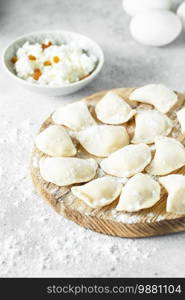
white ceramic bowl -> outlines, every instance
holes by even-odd
[[[89,38],[80,34],[72,32],[67,31],[63,31],[57,30],[59,31],[46,31],[34,32],[20,37],[11,43],[5,50],[3,56],[3,64],[8,74],[20,84],[24,87],[34,92],[51,96],[57,96],[71,94],[84,87],[92,81],[99,73],[102,68],[104,61],[104,56],[102,51],[99,45],[95,42]],[[10,60],[15,55],[17,50],[27,41],[34,43],[38,42],[42,42],[46,39],[52,40],[55,43],[59,44],[62,42],[68,43],[72,41],[77,42],[80,47],[86,50],[91,54],[95,55],[97,57],[98,61],[97,65],[94,71],[86,78],[80,81],[74,83],[68,84],[61,86],[53,87],[45,85],[38,85],[34,83],[31,83],[18,77],[16,74],[12,64]]]

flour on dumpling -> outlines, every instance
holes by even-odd
[[[40,172],[43,179],[47,181],[55,184],[59,186],[63,186],[70,185],[76,183],[86,182],[94,178],[96,173],[97,168],[97,164],[95,160],[93,159],[68,158],[66,157],[48,157],[46,158],[41,158],[39,164],[40,168]]]
[[[155,141],[155,145],[156,151],[153,159],[151,163],[147,168],[147,172],[153,175],[165,175],[180,168],[185,165],[185,149],[183,145],[175,139],[174,138],[164,137],[157,137]]]
[[[114,92],[108,92],[97,104],[95,109],[96,113],[98,119],[104,123],[111,124],[121,124],[126,122],[133,117],[133,116],[136,112],[137,111],[133,110],[127,102],[117,94]]]
[[[52,156],[74,156],[76,153],[76,149],[71,139],[66,130],[62,127],[58,125],[51,125],[45,129],[40,133],[37,136],[35,142],[38,149],[44,153],[49,155]]]
[[[101,125],[96,125],[98,126],[93,126],[86,129],[77,133],[76,136],[77,139],[87,152],[96,156],[103,157],[105,157],[109,155],[113,152],[121,148],[129,143],[129,137],[125,128],[121,126]]]
[[[178,120],[181,126],[181,131],[184,135],[185,131],[185,107],[184,107],[181,109],[176,113],[177,115]]]
[[[55,111],[52,116],[53,121],[57,124],[63,125],[77,131],[84,129],[88,127],[96,124],[95,120],[94,120],[89,111],[86,103],[82,101],[78,101],[60,108]]]
[[[142,87],[136,89],[130,94],[129,99],[132,100],[145,103],[152,104],[158,110],[163,113],[166,113],[177,103],[178,99],[177,95],[171,90],[167,87],[161,84],[149,84]]]
[[[122,184],[114,179],[114,178],[106,176],[101,178],[95,179],[88,183],[80,186],[76,186],[71,188],[72,193],[78,198],[85,202],[87,205],[93,208],[99,208],[107,205],[111,203],[120,195],[122,187]]]
[[[130,179],[128,181],[123,188],[122,191],[117,207],[116,206],[117,211],[123,211],[132,212],[139,211],[139,210],[151,207],[157,203],[160,199],[160,185],[153,179],[148,175],[146,174],[139,173],[134,176]]]
[[[151,152],[149,146],[148,146],[144,144],[137,144],[135,145],[128,145],[117,151],[113,153],[107,158],[103,160],[100,164],[102,169],[108,174],[119,177],[129,177],[139,172],[140,172],[150,163],[151,159]]]
[[[146,143],[148,144],[153,143],[156,137],[161,135],[164,136],[168,135],[172,129],[172,123],[170,119],[166,116],[158,111],[154,110],[141,110],[139,111],[138,111],[135,117],[135,123],[136,121],[134,136],[132,140],[133,143]]]
[[[171,175],[170,175],[159,178],[160,183],[164,186],[168,193],[167,204],[166,208],[167,212],[169,212],[179,214],[185,214],[185,175],[173,174]]]

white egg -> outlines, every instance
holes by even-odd
[[[131,16],[135,16],[137,14],[149,9],[161,9],[168,10],[170,9],[172,5],[172,1],[170,0],[123,0],[123,7],[127,14]]]
[[[177,14],[180,18],[181,19],[184,30],[185,30],[185,1],[183,2],[182,2],[180,6],[179,6],[177,10]]]
[[[173,13],[169,11],[161,10],[153,10],[143,13],[139,14],[132,18],[130,25],[130,30],[131,34],[135,40],[143,44],[153,46],[161,46],[166,45],[170,43],[177,38],[180,33],[182,29],[182,25],[180,19]]]

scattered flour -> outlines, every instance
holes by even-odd
[[[141,217],[138,215],[133,215],[126,213],[127,214],[122,213],[121,214],[116,216],[115,219],[115,221],[121,222],[129,224],[136,223],[141,221]]]
[[[79,226],[55,213],[35,192],[29,174],[29,163],[30,155],[33,144],[33,138],[37,130],[37,126],[28,119],[23,122],[15,125],[13,121],[7,121],[7,116],[1,116],[0,137],[0,145],[1,149],[0,154],[0,225],[0,277],[27,277],[36,276],[85,277],[89,276],[96,277],[126,276],[130,274],[138,261],[146,263],[155,256],[156,248],[154,248],[151,239],[125,239],[117,238],[96,233]],[[137,218],[121,214],[118,220],[126,223],[137,222]],[[38,168],[38,161],[36,158],[33,165]],[[56,192],[54,188],[53,193]]]

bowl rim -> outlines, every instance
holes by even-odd
[[[40,30],[38,31],[33,31],[19,36],[7,45],[4,49],[2,55],[2,63],[4,68],[8,74],[21,83],[29,86],[34,88],[37,87],[43,89],[54,89],[74,87],[79,85],[83,83],[88,83],[89,80],[97,76],[104,64],[104,54],[102,49],[98,43],[92,39],[87,36],[80,33],[74,31],[64,30]],[[76,82],[72,83],[68,83],[64,85],[57,86],[41,85],[29,82],[19,77],[8,69],[5,57],[7,50],[15,44],[20,40],[26,38],[28,38],[28,42],[29,40],[29,36],[34,35],[38,35],[46,33],[52,33],[50,34],[59,33],[63,33],[72,35],[76,35],[90,41],[92,43],[93,43],[98,50],[100,55],[100,57],[98,57],[98,62],[96,67],[88,77]]]

